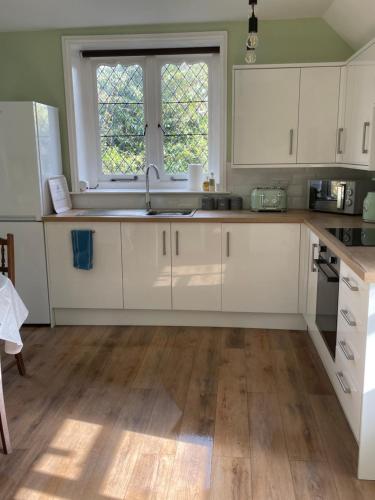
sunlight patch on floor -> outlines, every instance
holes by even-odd
[[[76,480],[80,477],[85,461],[89,454],[92,448],[94,443],[102,429],[103,426],[74,419],[66,419],[50,444],[50,448],[56,449],[56,454],[51,451],[44,453],[33,467],[33,471],[47,474],[66,479]]]

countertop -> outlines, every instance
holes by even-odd
[[[197,210],[193,216],[189,217],[172,216],[174,217],[137,215],[137,211],[133,210],[126,211],[122,210],[123,216],[104,216],[94,215],[76,216],[83,210],[72,210],[62,214],[46,216],[42,219],[46,222],[177,222],[192,223],[196,222],[245,223],[304,223],[341,259],[365,282],[375,283],[375,247],[347,247],[328,232],[325,228],[332,227],[338,228],[345,227],[375,227],[375,224],[364,223],[360,216],[353,216],[319,213],[306,210],[293,210],[283,213],[257,213],[246,210],[238,211],[207,211]]]

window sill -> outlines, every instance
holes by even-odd
[[[147,190],[143,189],[91,189],[81,192],[71,192],[70,194],[74,196],[81,195],[109,194],[145,194]],[[191,191],[179,189],[150,189],[150,194],[160,194],[167,195],[171,194],[200,195],[221,195],[232,194],[228,191],[204,192],[206,191]]]

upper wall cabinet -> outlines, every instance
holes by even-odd
[[[342,162],[346,164],[368,167],[371,163],[371,148],[373,140],[373,122],[375,98],[375,66],[370,64],[362,63],[351,63],[347,68],[346,90],[345,105],[345,125],[343,133],[344,135]]]
[[[250,68],[235,68],[234,74],[233,117],[233,167],[247,167],[263,165],[318,164],[336,162],[336,146],[340,83],[340,66],[290,67],[263,68],[258,66]]]
[[[301,69],[300,94],[298,142],[297,163],[306,164],[314,164],[332,163],[336,162],[336,150],[337,128],[339,101],[340,83],[340,67],[309,67]]]
[[[261,69],[255,68],[247,69],[243,68],[234,70],[234,98],[233,121],[233,164],[238,167],[256,165],[281,163],[285,164],[296,163],[299,91],[300,73],[300,68],[277,68]]]

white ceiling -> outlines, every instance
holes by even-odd
[[[0,0],[0,31],[12,31],[17,30],[101,26],[170,23],[246,20],[248,9],[248,0]],[[356,50],[375,36],[375,0],[258,0],[257,14],[260,19],[291,19],[307,17],[322,17]]]
[[[345,39],[354,49],[358,49],[375,37],[375,0],[334,0],[329,8],[323,17],[331,25],[333,29]]]
[[[40,29],[66,27],[104,26],[117,25],[194,22],[240,20],[246,18],[248,10],[248,0],[0,0],[0,31],[7,31],[27,29]],[[321,17],[334,0],[259,0],[257,10],[260,18],[267,19],[282,19],[308,17]]]

